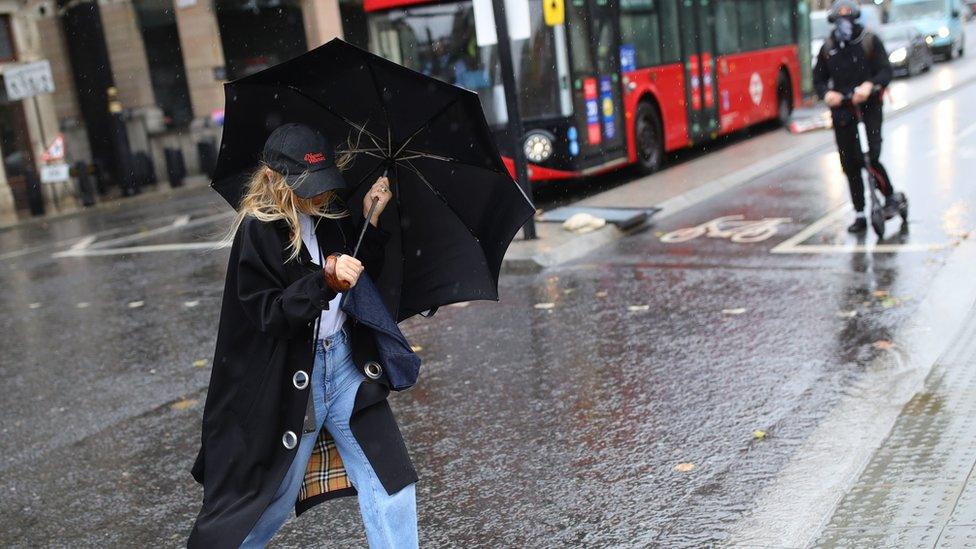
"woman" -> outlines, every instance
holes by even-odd
[[[188,541],[190,547],[264,547],[294,509],[298,515],[323,500],[356,493],[370,547],[417,547],[417,533],[414,483],[418,480],[386,398],[391,388],[387,369],[406,367],[414,373],[420,364],[383,306],[379,322],[361,304],[382,303],[368,277],[376,278],[382,266],[386,233],[378,228],[379,218],[391,196],[385,176],[378,179],[363,199],[363,222],[375,200],[357,259],[349,255],[360,233],[338,198],[345,185],[325,137],[307,126],[289,123],[275,130],[265,144],[262,163],[248,184],[234,227],[210,384],[204,412],[201,449],[193,468],[193,477],[204,486],[204,501]]]

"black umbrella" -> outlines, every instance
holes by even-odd
[[[354,153],[355,159],[343,174],[351,190],[347,202],[354,215],[370,185],[383,173],[388,172],[394,197],[380,224],[392,233],[383,279],[378,284],[398,321],[452,302],[497,298],[497,282],[503,256],[518,230],[535,211],[530,201],[511,178],[499,155],[477,94],[426,76],[336,39],[298,57],[225,85],[226,102],[223,135],[212,185],[232,206],[238,207],[248,176],[256,167],[265,139],[280,124],[299,121],[325,133],[341,152]]]

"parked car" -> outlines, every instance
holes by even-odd
[[[965,38],[962,14],[962,5],[960,0],[891,0],[888,12],[888,23],[912,23],[923,34],[933,53],[947,59],[964,56],[965,50]]]
[[[930,68],[934,62],[932,52],[923,35],[913,24],[889,24],[883,26],[878,30],[878,34],[882,40],[888,53],[889,60],[895,75],[913,76]]]
[[[827,10],[817,10],[810,13],[811,47],[812,64],[815,66],[822,45],[833,29],[833,25],[827,21]],[[880,7],[870,4],[860,6],[861,12],[858,22],[867,29],[875,33],[882,24],[882,13]]]

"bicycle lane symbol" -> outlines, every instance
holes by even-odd
[[[765,241],[776,234],[780,225],[791,222],[792,218],[765,218],[757,220],[746,220],[743,215],[731,215],[713,219],[700,225],[678,229],[660,236],[660,241],[669,244],[686,242],[700,237],[728,239],[735,243],[753,243]]]

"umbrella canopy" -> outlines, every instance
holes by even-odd
[[[453,302],[497,298],[497,282],[503,256],[516,233],[534,212],[534,207],[509,174],[500,157],[476,94],[401,66],[337,39],[298,57],[225,85],[226,102],[223,135],[212,185],[234,208],[238,206],[248,179],[257,166],[265,140],[276,127],[289,122],[302,122],[324,133],[340,152],[354,153],[354,161],[343,172],[349,188],[347,203],[356,216],[365,193],[377,177],[388,171],[394,198],[383,214],[380,226],[393,233],[387,252],[387,264],[379,286],[397,321]]]

